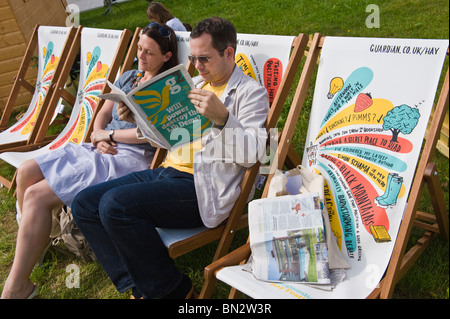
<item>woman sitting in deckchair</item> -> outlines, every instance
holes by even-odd
[[[2,293],[2,298],[30,298],[37,294],[37,288],[29,278],[34,266],[48,244],[52,221],[52,208],[64,204],[70,207],[76,194],[86,187],[120,177],[134,171],[148,169],[155,150],[148,143],[142,144],[143,139],[136,139],[136,125],[120,120],[117,114],[117,105],[107,99],[95,120],[94,127],[91,137],[92,144],[77,145],[72,143],[61,149],[25,162],[18,168],[17,181],[17,203],[21,216],[14,261]],[[126,71],[115,84],[126,93],[141,83],[178,64],[176,35],[173,30],[157,23],[154,23],[144,29],[138,43],[138,52],[139,70]]]

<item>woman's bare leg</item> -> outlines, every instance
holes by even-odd
[[[23,204],[24,194],[27,188],[36,183],[44,179],[44,176],[39,166],[35,160],[31,159],[26,161],[19,166],[17,170],[16,183],[16,194],[18,205],[21,212],[23,209]]]
[[[23,193],[22,206],[21,210],[22,215],[18,233],[15,256],[13,264],[2,293],[2,298],[25,298],[30,295],[34,287],[29,277],[35,265],[48,243],[51,230],[52,220],[52,211],[53,207],[62,204],[60,200],[52,190],[45,179],[42,180],[27,187]]]

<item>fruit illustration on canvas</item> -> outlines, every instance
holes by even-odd
[[[373,104],[373,101],[371,96],[370,93],[360,93],[357,97],[354,110],[355,113],[363,111],[368,108]]]

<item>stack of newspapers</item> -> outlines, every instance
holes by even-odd
[[[252,272],[257,279],[268,281],[285,281],[315,284],[330,284],[330,274],[328,264],[327,247],[321,210],[320,198],[318,193],[309,193],[307,194],[291,195],[255,200],[249,204],[249,219],[250,239],[252,254]]]

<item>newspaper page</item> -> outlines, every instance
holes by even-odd
[[[138,86],[127,94],[122,91],[109,82],[108,83],[112,90],[112,93],[102,94],[100,97],[118,102],[122,102],[126,104],[133,113],[134,118],[137,124],[145,136],[152,138],[157,144],[169,150],[180,147],[200,138],[209,132],[212,122],[198,113],[188,97],[189,93],[194,86],[191,78],[182,64],[177,66],[166,71]]]
[[[330,284],[327,249],[320,203],[319,193],[307,193],[309,194],[291,195],[255,200],[249,203],[249,218],[250,240],[252,255],[252,272],[256,278],[264,281],[309,283],[318,284]]]

